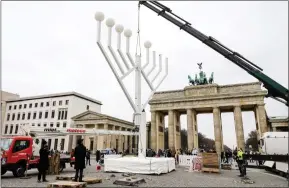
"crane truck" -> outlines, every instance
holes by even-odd
[[[186,32],[217,52],[235,64],[260,81],[267,90],[268,91],[266,97],[270,97],[289,106],[289,90],[262,72],[264,70],[237,52],[233,51],[211,36],[207,36],[196,29],[192,27],[191,23],[190,23],[172,12],[172,10],[164,5],[156,1],[140,1],[138,6],[142,5],[146,7],[156,13],[170,22]],[[273,132],[266,132],[260,137],[262,138],[258,141],[259,145],[263,152],[262,155],[244,155],[244,159],[247,160],[249,159],[266,161],[264,165],[266,165],[268,169],[272,170],[276,170],[280,172],[288,177],[288,132],[279,133]]]
[[[102,130],[95,129],[75,128],[31,128],[28,126],[24,126],[18,135],[12,136],[6,136],[1,138],[1,175],[4,175],[7,171],[11,171],[15,177],[21,177],[25,175],[25,171],[32,169],[37,168],[39,161],[39,152],[40,148],[39,143],[36,142],[36,139],[40,139],[63,136],[72,135],[86,136],[109,135],[136,135],[139,133],[132,131],[124,131]],[[60,167],[59,171],[62,171],[65,167],[67,163],[73,163],[73,157],[68,156],[64,155],[60,155]]]

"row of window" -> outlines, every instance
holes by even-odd
[[[26,109],[28,105],[26,104],[19,104],[18,107],[18,109],[22,109],[23,106],[23,109]],[[58,100],[58,105],[61,106],[62,106],[63,101],[61,99],[59,102]],[[49,107],[50,106],[50,102],[48,100],[46,103],[46,107]],[[44,107],[44,102],[41,102],[39,103],[40,107]],[[65,100],[65,105],[68,105],[69,104],[69,100]],[[52,104],[52,106],[56,106],[56,101],[53,101]],[[34,107],[36,108],[38,107],[38,103],[34,103]],[[32,108],[33,104],[31,102],[29,105],[29,108]],[[11,105],[7,108],[10,110],[12,110],[12,105]],[[13,108],[15,110],[17,109],[17,105],[14,105]]]
[[[15,126],[15,130],[14,127],[13,123],[10,127],[9,134],[12,135],[10,134],[14,135],[12,134],[18,134],[19,126],[17,123]],[[43,123],[43,127],[47,127],[49,125],[50,127],[54,127],[54,123],[50,123],[50,124],[47,123]],[[8,134],[8,131],[9,127],[10,126],[6,125],[5,126],[4,134]],[[62,125],[63,128],[66,128],[67,127],[67,123],[65,122],[63,122]],[[56,125],[56,127],[60,127],[60,122],[57,122]],[[37,126],[40,127],[41,127],[41,123],[38,123]],[[34,124],[33,122],[32,126],[36,126],[35,122]]]
[[[37,112],[34,112],[33,114],[30,112],[27,113],[27,115],[26,117],[26,113],[22,113],[22,117],[20,113],[17,114],[17,119],[15,112],[14,114],[13,112],[11,117],[10,113],[7,113],[6,121],[22,120],[39,119],[43,119],[41,118],[47,119],[49,115],[49,112],[47,111],[43,113],[41,112],[42,111],[38,112],[38,116],[37,117]],[[66,108],[61,108],[63,109],[58,109],[58,115],[57,119],[60,120],[66,120],[67,118],[68,109]],[[51,112],[51,116],[49,116],[53,119],[55,116],[55,110],[52,110]]]
[[[60,148],[61,151],[65,150],[64,149],[65,139],[61,139]],[[57,150],[58,148],[58,139],[54,139],[54,150]],[[52,139],[48,139],[48,145],[49,151],[51,149],[51,145]]]

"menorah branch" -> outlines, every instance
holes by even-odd
[[[152,80],[152,84],[154,82],[161,72],[162,70],[162,56],[160,53],[159,58],[159,70],[155,76]]]
[[[149,77],[149,76],[155,68],[156,66],[156,53],[157,52],[153,51],[153,66],[152,67],[148,72],[146,76]]]
[[[167,77],[168,73],[168,58],[166,58],[165,65],[166,66],[165,71],[165,75],[163,77],[152,92],[151,93],[147,100],[143,105],[142,109],[146,109],[145,108],[149,101],[152,97],[156,91],[165,79]]]

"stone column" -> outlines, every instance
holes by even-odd
[[[132,148],[133,140],[133,136],[131,134],[129,142],[129,153],[132,153]]]
[[[256,110],[258,119],[257,119],[261,134],[262,137],[263,133],[267,132],[268,130],[267,123],[267,119],[265,107],[265,104],[258,104]]]
[[[108,148],[109,146],[110,148],[110,140],[108,135],[103,136],[104,140],[103,138],[104,144],[104,149]],[[108,130],[108,124],[104,124],[104,130]]]
[[[128,148],[128,136],[126,134],[124,137],[124,150],[126,151]],[[128,131],[127,128],[126,131]]]
[[[118,135],[118,149],[117,147],[118,151],[119,152],[123,152],[123,135]]]
[[[77,140],[77,135],[73,135],[72,138],[72,149],[75,149]],[[51,148],[52,148],[52,147],[51,146]]]
[[[157,133],[156,118],[156,113],[157,112],[153,111],[151,113],[151,125],[150,134],[151,134],[150,138],[151,142],[150,143],[151,149],[155,150],[156,152],[157,146]]]
[[[188,150],[191,151],[192,151],[192,150],[194,146],[194,135],[193,120],[193,113],[196,113],[191,109],[187,109],[187,132],[188,146]]]
[[[175,136],[174,121],[174,112],[173,110],[169,110],[168,115],[168,143],[169,149],[174,150],[175,148],[175,142],[174,138]]]
[[[160,144],[161,140],[160,137],[159,133],[160,135],[159,130],[160,125],[161,127],[160,116],[160,112],[156,112],[156,134],[157,132],[156,137],[156,152],[160,149],[161,143]]]
[[[174,116],[174,122],[173,126],[174,124],[173,128],[174,132],[173,130],[174,138],[174,143],[176,151],[178,148],[179,150],[178,141],[178,134],[177,130],[178,122],[178,113],[179,112],[175,111]]]
[[[234,109],[234,114],[235,126],[237,142],[237,146],[238,148],[242,148],[244,152],[245,150],[245,143],[243,127],[242,114],[241,107],[239,106],[235,106]]]
[[[117,149],[116,148],[116,135],[111,135],[111,148]],[[116,130],[116,129],[114,125],[112,127],[113,132],[114,131]]]
[[[193,118],[193,122],[194,136],[194,148],[199,148],[198,143],[198,133],[197,118],[197,113],[196,112],[192,114],[193,116],[192,120]]]
[[[213,110],[214,127],[215,143],[215,147],[216,151],[220,156],[221,152],[221,142],[222,144],[221,138],[222,140],[221,133],[220,116],[220,109],[218,107],[214,107]]]
[[[98,136],[94,136],[93,139],[94,137],[93,146],[93,153],[95,153],[97,149],[98,141]],[[98,129],[98,125],[96,123],[95,128]]]
[[[221,111],[219,115],[220,123],[221,137],[221,151],[224,151],[224,146],[223,139],[223,135],[222,122]]]

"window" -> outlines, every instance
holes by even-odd
[[[48,148],[50,151],[51,147],[51,139],[48,139]]]
[[[65,110],[64,120],[65,119],[66,121],[67,117],[67,110]]]
[[[5,126],[5,130],[4,134],[7,134],[8,132],[8,125]]]
[[[16,125],[15,132],[16,135],[18,132],[18,125]]]
[[[38,127],[42,126],[40,125],[42,124],[38,123]]]
[[[58,122],[56,126],[59,127],[60,127],[60,123]]]
[[[66,128],[66,124],[68,123],[64,122],[63,123],[63,128]]]
[[[69,100],[66,100],[65,103],[65,105],[68,105],[69,104]]]
[[[42,101],[40,104],[40,107],[43,107],[44,105],[44,103]]]
[[[12,106],[9,106],[9,110],[13,109],[12,108]]]
[[[10,114],[8,112],[7,116],[7,120],[8,122],[10,118]]]
[[[62,104],[62,101],[59,101],[59,106],[63,105]]]
[[[59,149],[64,150],[65,139],[61,139],[61,148]]]
[[[32,103],[30,103],[29,106],[29,108],[32,108]]]
[[[89,110],[89,105],[87,105],[86,109]]]
[[[61,111],[61,119],[64,119],[64,111]]]
[[[8,134],[12,134],[13,132],[13,125],[11,125],[10,128],[10,133]]]
[[[46,106],[48,107],[49,106],[49,102],[46,102]]]
[[[43,126],[46,127],[47,127],[47,123],[44,123]]]
[[[29,111],[27,119],[30,120],[31,114]]]
[[[14,110],[18,109],[17,108],[16,104],[15,106],[14,104]]]
[[[50,123],[50,127],[53,127],[53,123]]]
[[[22,109],[22,105],[20,103],[19,108],[20,109]]]
[[[32,126],[35,126],[34,122],[33,124],[32,122]]]
[[[29,140],[17,140],[15,143],[15,144],[13,148],[13,152],[12,150],[13,153],[21,151],[26,149],[29,148],[30,142]]]
[[[23,113],[22,116],[22,120],[25,120],[25,113]]]
[[[56,101],[53,101],[53,106],[56,106]]]
[[[43,118],[42,117],[42,112],[39,112],[39,119]]]
[[[48,118],[48,111],[46,111],[45,114],[45,118]]]
[[[37,108],[38,104],[39,103],[35,103],[35,108]]]
[[[15,118],[15,114],[13,112],[12,117],[12,122]]]
[[[36,114],[38,113],[34,112],[33,115],[33,119],[36,119]]]
[[[58,139],[55,139],[54,146],[54,150],[57,150],[58,143]]]
[[[17,118],[17,120],[20,120],[20,113],[18,113]]]
[[[27,105],[28,104],[24,104],[24,109],[26,109]]]
[[[62,119],[61,118],[61,110],[59,110],[58,113],[58,120]]]
[[[52,109],[51,118],[54,118],[55,114],[55,111],[53,110]]]

